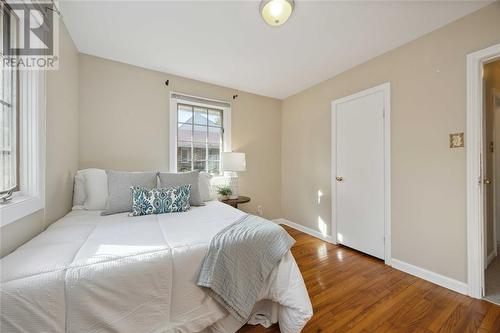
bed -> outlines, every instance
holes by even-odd
[[[196,285],[200,267],[212,238],[222,229],[240,219],[245,213],[217,201],[210,201],[203,207],[193,207],[187,212],[131,217],[126,213],[104,216],[98,211],[75,210],[53,224],[45,231],[1,260],[1,332],[152,332],[236,332],[242,325],[201,288]],[[267,326],[278,321],[282,333],[300,332],[312,315],[312,307],[300,272],[292,255],[289,251],[273,270],[260,294],[248,323]]]

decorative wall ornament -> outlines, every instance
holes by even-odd
[[[457,133],[451,134],[449,135],[450,139],[450,148],[463,148],[464,146],[464,134],[463,132],[461,133]]]

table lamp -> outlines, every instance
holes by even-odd
[[[239,194],[238,176],[237,172],[246,171],[246,162],[245,153],[237,152],[224,152],[222,155],[222,171],[225,171],[225,176],[228,177],[228,184],[231,189],[232,193],[229,198],[234,199],[238,198]],[[228,173],[226,176],[226,172]]]

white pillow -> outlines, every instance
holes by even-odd
[[[202,201],[208,201],[212,200],[216,197],[215,196],[212,189],[211,181],[212,175],[209,174],[205,172],[200,172],[199,177],[199,190]]]
[[[74,179],[74,186],[73,201],[73,205],[72,210],[84,209],[83,205],[84,205],[86,197],[85,188],[85,180],[81,170],[79,170],[75,176]]]
[[[85,191],[86,197],[83,205],[85,209],[90,210],[103,210],[105,207],[108,195],[108,187],[107,176],[105,170],[99,169],[86,169],[81,171],[82,176],[83,175],[85,183]]]

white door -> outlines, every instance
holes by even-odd
[[[388,84],[333,102],[332,107],[333,111],[332,118],[333,133],[332,138],[333,152],[332,171],[334,192],[332,212],[333,220],[336,225],[337,241],[341,244],[385,260],[386,190],[385,126],[384,115],[388,91]]]

